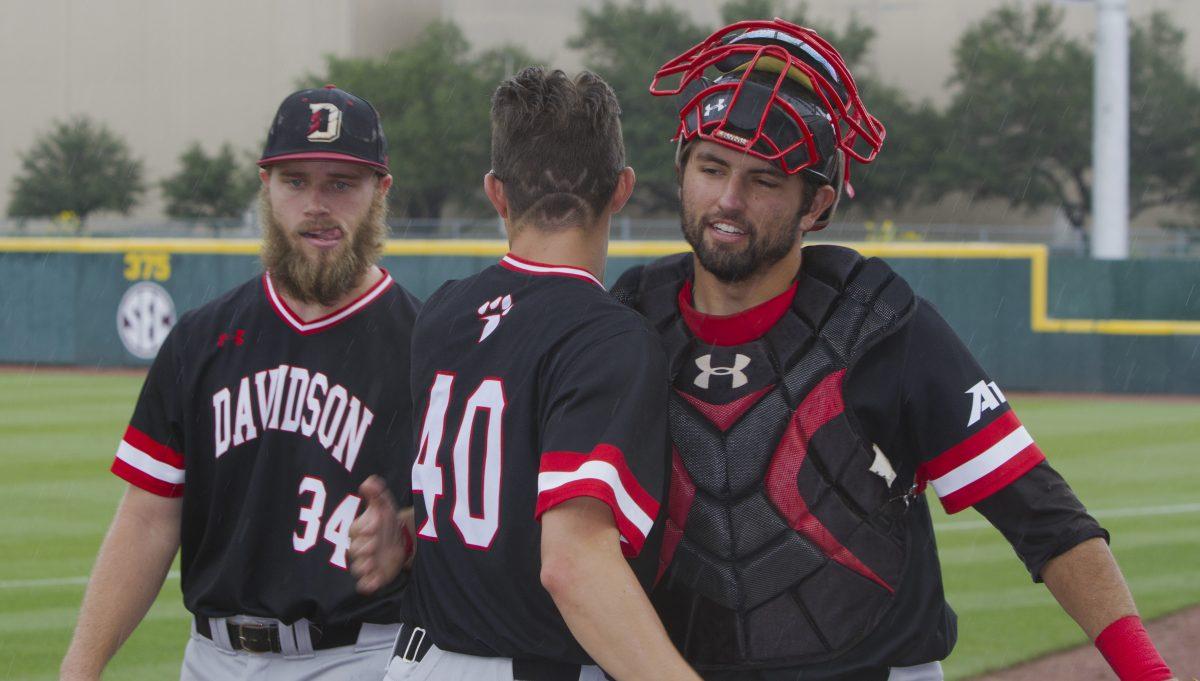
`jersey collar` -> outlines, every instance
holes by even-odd
[[[393,279],[385,269],[380,268],[383,276],[363,294],[340,309],[314,320],[304,321],[300,316],[290,309],[284,300],[275,289],[269,272],[264,272],[263,277],[264,288],[272,307],[285,323],[298,333],[305,335],[316,333],[332,327],[357,313],[384,294],[393,283]]]
[[[701,313],[694,308],[692,301],[692,280],[685,281],[678,295],[678,307],[685,323],[694,335],[705,342],[716,345],[729,346],[745,344],[762,337],[781,319],[793,302],[799,283],[794,281],[789,288],[777,296],[756,306],[731,315],[712,315]]]
[[[603,284],[591,273],[584,269],[570,266],[545,264],[518,257],[512,253],[508,253],[499,262],[500,266],[513,271],[538,276],[561,276],[589,281],[603,289]]]

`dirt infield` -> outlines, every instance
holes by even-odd
[[[1116,677],[1096,649],[1088,645],[1053,654],[1001,671],[974,677],[973,681],[1018,681],[1041,680],[1068,681],[1110,681]],[[1147,623],[1146,627],[1159,650],[1177,678],[1185,681],[1200,678],[1200,606],[1195,606]]]

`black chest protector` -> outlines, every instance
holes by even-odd
[[[900,489],[889,461],[864,435],[843,402],[842,383],[862,355],[909,320],[916,300],[909,286],[884,263],[835,246],[805,247],[802,276],[791,309],[760,339],[738,346],[713,346],[692,336],[676,306],[681,285],[692,276],[692,255],[671,257],[646,266],[635,286],[619,286],[613,293],[641,310],[661,334],[671,362],[673,387],[670,409],[673,471],[658,583],[652,598],[673,640],[692,664],[708,669],[794,666],[824,661],[847,651],[873,630],[895,598],[907,554],[905,489]]]

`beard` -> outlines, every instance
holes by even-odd
[[[388,229],[385,219],[387,212],[386,196],[377,192],[365,217],[356,226],[341,225],[334,221],[304,221],[292,231],[283,226],[275,216],[269,195],[264,186],[259,195],[259,213],[263,223],[264,239],[261,251],[261,260],[273,280],[290,294],[301,301],[331,307],[357,287],[369,269],[379,261]],[[331,251],[318,253],[314,259],[295,243],[295,234],[305,230],[340,227],[348,234],[344,237],[348,242]]]
[[[790,253],[803,235],[798,227],[800,218],[804,213],[800,213],[789,223],[795,227],[790,229],[773,226],[756,225],[741,217],[722,215],[704,216],[694,214],[687,210],[687,199],[681,201],[681,220],[684,237],[693,249],[701,265],[722,283],[735,283],[744,281],[780,261]],[[747,228],[746,244],[738,248],[718,244],[710,246],[705,240],[706,223],[723,219]]]

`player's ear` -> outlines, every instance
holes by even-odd
[[[268,184],[270,177],[270,173],[268,168],[260,168],[259,172],[259,176],[261,181],[264,186]]]
[[[676,148],[675,168],[677,183],[677,197],[682,203],[682,185],[687,163],[691,156],[690,149],[680,146]]]
[[[501,218],[507,220],[509,216],[507,200],[505,195],[503,182],[495,175],[494,171],[489,170],[484,177],[484,190],[490,201]]]
[[[385,175],[377,175],[378,179],[377,186],[377,191],[385,195],[387,194],[394,181],[393,176],[387,174]]]
[[[801,218],[800,225],[801,232],[806,233],[812,230],[813,226],[835,201],[836,197],[836,192],[831,185],[827,184],[817,188],[814,192],[809,208]]]
[[[636,182],[636,175],[632,167],[627,166],[619,172],[617,183],[609,202],[608,209],[611,214],[616,214],[623,208],[630,198]]]

